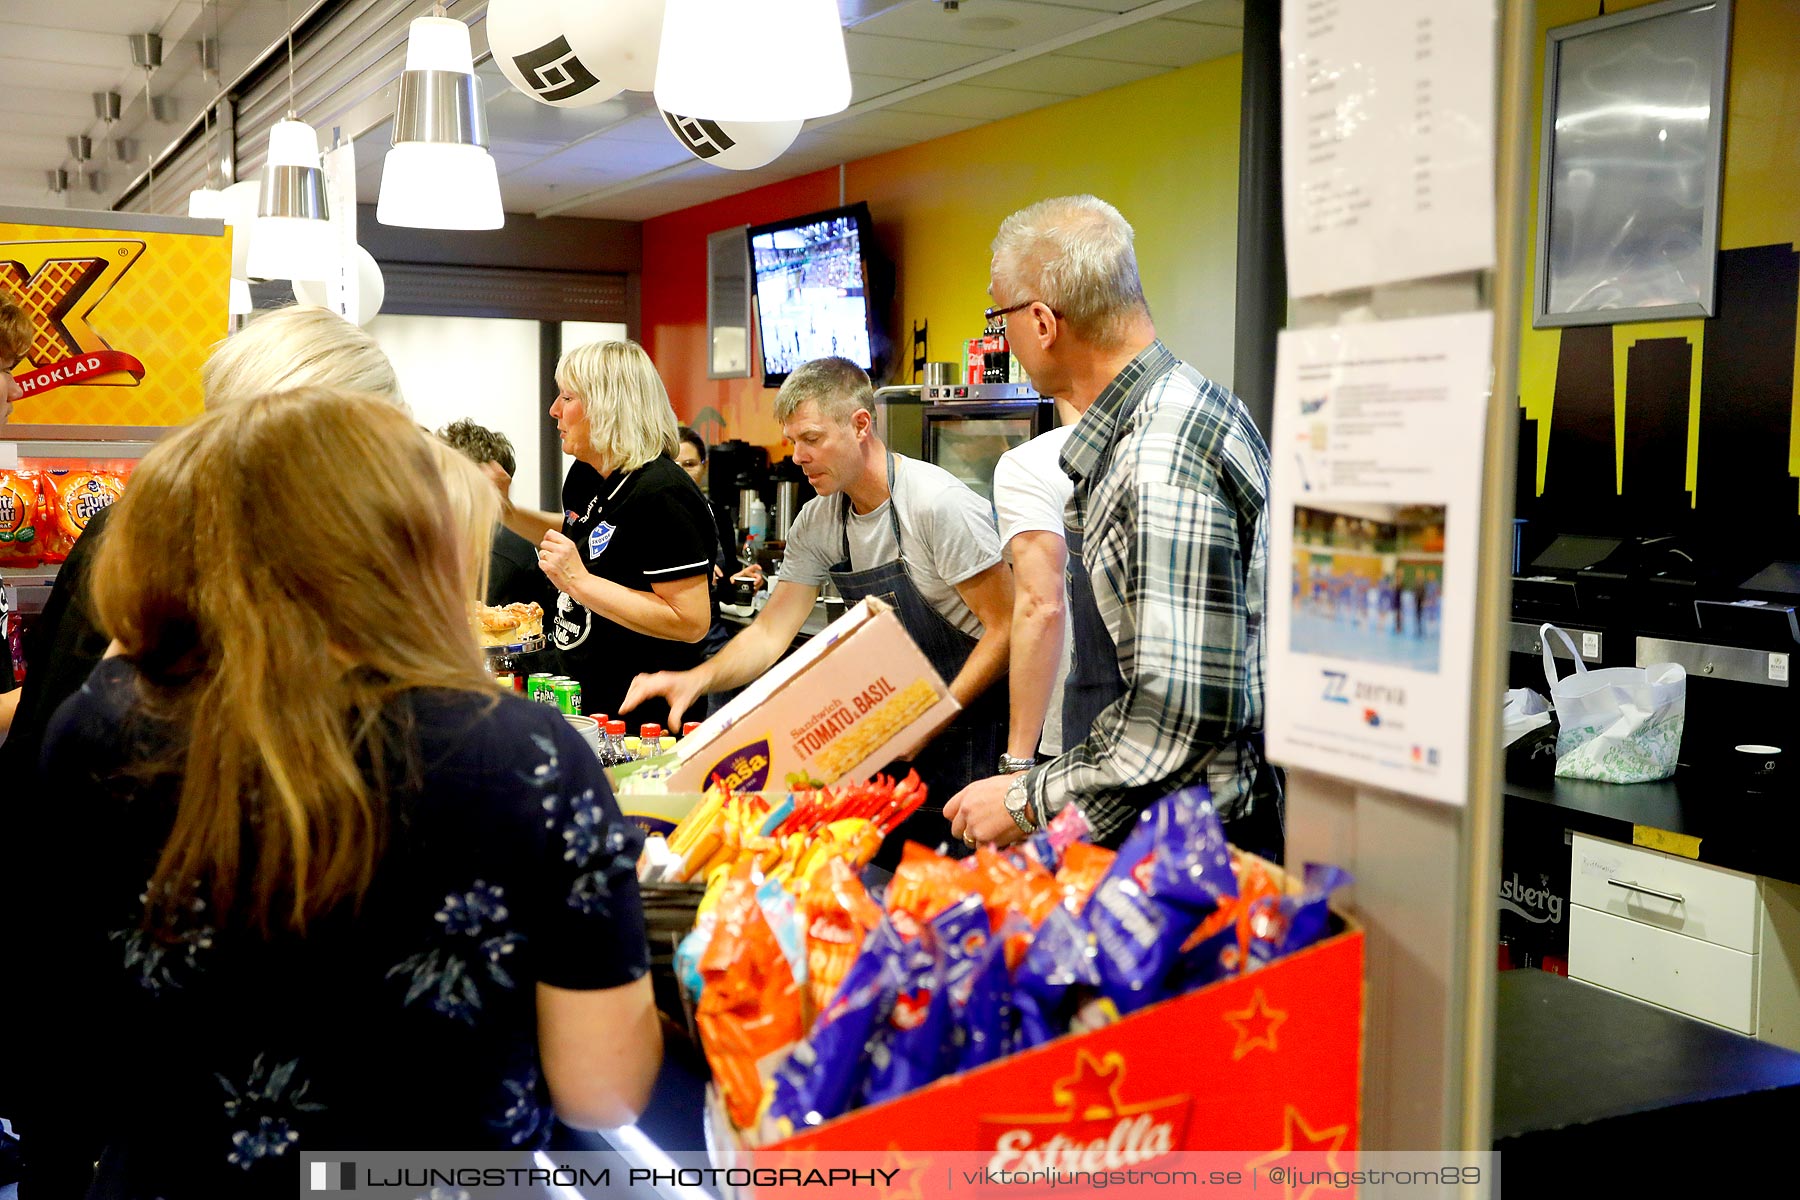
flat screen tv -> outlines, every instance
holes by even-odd
[[[869,253],[872,226],[866,203],[857,204],[748,228],[747,232],[765,387],[776,387],[799,365],[820,357],[841,356],[872,372],[874,368]]]

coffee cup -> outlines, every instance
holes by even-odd
[[[1735,770],[1746,791],[1755,793],[1770,791],[1782,770],[1783,752],[1781,747],[1763,744],[1741,744],[1734,747],[1733,761]]]

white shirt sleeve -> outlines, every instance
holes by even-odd
[[[1006,546],[1019,533],[1035,531],[1053,532],[1061,536],[1064,532],[1064,509],[1068,494],[1072,487],[1066,477],[1062,477],[1063,486],[1033,470],[1019,453],[1028,447],[1020,447],[1002,456],[996,464],[994,480],[994,501],[1001,543]]]

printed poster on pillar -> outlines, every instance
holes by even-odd
[[[1279,345],[1272,449],[1267,746],[1272,760],[1450,803],[1464,802],[1473,660],[1478,529],[1492,329],[1490,313],[1467,314],[1282,333]]]
[[[0,208],[0,292],[24,308],[34,325],[30,345],[14,374],[22,392],[11,421],[15,424],[116,426],[173,426],[196,417],[202,409],[200,369],[214,345],[229,332],[230,242],[226,235],[8,222]],[[217,224],[194,222],[197,231]]]

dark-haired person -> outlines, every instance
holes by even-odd
[[[33,983],[80,999],[86,1034],[61,1067],[85,1084],[84,1117],[105,1146],[89,1197],[294,1196],[305,1151],[407,1148],[530,1152],[547,1144],[552,1116],[589,1130],[632,1122],[645,1104],[661,1055],[634,869],[639,840],[616,806],[595,758],[556,712],[495,691],[483,668],[467,609],[486,551],[499,500],[483,480],[461,487],[469,519],[454,520],[444,466],[476,471],[418,432],[403,412],[356,395],[313,388],[213,411],[151,451],[134,475],[95,569],[94,604],[118,651],[59,712],[46,742],[42,785],[63,801],[79,853],[68,854],[56,899],[34,913],[62,937],[73,972]],[[332,496],[333,521],[315,520],[319,492]]]
[[[503,524],[496,524],[489,564],[485,602],[496,607],[514,603],[538,603],[547,616],[555,611],[557,592],[540,569],[535,546]],[[437,436],[477,465],[493,483],[503,500],[508,499],[516,465],[515,451],[507,436],[464,418],[438,431]]]
[[[683,425],[678,428],[679,443],[675,461],[703,491],[712,515],[719,545],[714,582],[720,584],[737,574],[740,566],[737,554],[738,546],[733,518],[725,506],[713,500],[706,490],[708,451],[705,441],[693,428]]]

